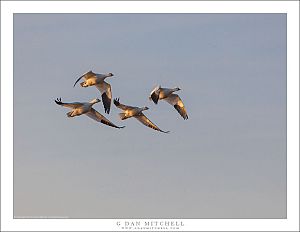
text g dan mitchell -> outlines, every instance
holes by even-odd
[[[117,226],[122,227],[124,228],[122,229],[135,229],[143,227],[161,227],[162,229],[164,228],[166,229],[172,227],[183,227],[184,225],[183,221],[171,220],[165,220],[161,221],[121,221],[123,222],[119,221],[117,222]]]

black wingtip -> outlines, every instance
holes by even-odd
[[[56,98],[58,99],[54,100],[56,104],[61,105],[62,105],[61,98]]]
[[[156,104],[157,104],[159,99],[159,95],[157,95],[154,93],[152,93],[150,97],[151,97],[152,101]]]
[[[115,98],[114,101],[113,101],[116,106],[120,105],[119,98]]]
[[[182,110],[180,106],[176,104],[175,106],[174,104],[174,107],[184,120],[187,120],[188,119],[188,115],[184,112]]]
[[[182,116],[184,120],[187,120],[189,118],[188,115],[184,115],[186,116]]]
[[[105,112],[105,113],[109,114],[110,110],[111,101],[110,97],[109,99],[106,93],[103,93],[102,96],[102,100]]]

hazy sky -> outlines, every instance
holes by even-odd
[[[87,218],[286,218],[286,14],[14,14],[14,217],[32,217],[41,216]],[[170,130],[171,134],[163,134],[146,127],[133,118],[121,122],[118,117],[119,109],[113,106],[109,115],[105,114],[111,121],[126,128],[118,130],[98,123],[85,116],[70,118],[65,117],[68,109],[57,106],[54,102],[54,98],[61,97],[63,101],[88,101],[101,95],[96,88],[73,88],[74,81],[88,69],[100,73],[113,72],[116,78],[106,79],[112,86],[113,97],[120,97],[120,101],[130,105],[150,107],[145,114],[163,130]],[[172,106],[163,101],[156,105],[147,99],[151,90],[157,84],[167,87],[178,87],[182,89],[179,93],[186,106],[190,118],[185,122]],[[95,109],[104,114],[103,103],[97,103]]]

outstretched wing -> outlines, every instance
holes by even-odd
[[[152,99],[155,104],[157,104],[159,99],[160,87],[161,86],[158,86],[154,88],[150,94],[149,100],[150,98],[150,100]]]
[[[152,122],[142,113],[136,116],[134,116],[134,117],[146,126],[158,131],[165,133],[169,133],[169,131],[164,131],[160,129]]]
[[[98,122],[100,122],[106,125],[117,128],[124,128],[125,126],[120,127],[118,126],[117,126],[111,122],[101,114],[93,108],[92,107],[90,111],[86,113],[87,116],[93,119]]]
[[[55,101],[56,104],[69,108],[73,109],[79,107],[80,107],[84,104],[82,103],[77,102],[69,103],[63,103],[61,100],[61,98],[57,98]]]
[[[114,100],[114,104],[117,105],[115,106],[123,110],[134,109],[135,107],[130,106],[122,104],[119,102],[119,98],[115,98]]]
[[[101,83],[96,85],[97,89],[101,92],[102,96],[103,106],[104,104],[105,113],[107,113],[109,114],[111,106],[112,93],[111,89],[111,85],[104,81]]]
[[[184,119],[184,120],[188,119],[188,116],[186,110],[182,101],[178,95],[176,94],[172,94],[170,95],[166,98],[163,100],[165,100],[170,104],[174,106],[174,107],[178,112]]]
[[[87,80],[92,77],[95,76],[95,75],[96,74],[91,71],[88,72],[84,74],[76,80],[76,81],[73,87],[75,87],[75,85],[82,79],[80,78],[85,78],[83,79]]]

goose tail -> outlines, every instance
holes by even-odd
[[[86,83],[84,82],[82,82],[80,83],[81,87],[87,87]]]
[[[123,120],[127,118],[125,114],[126,113],[119,113],[119,116],[121,120]]]

